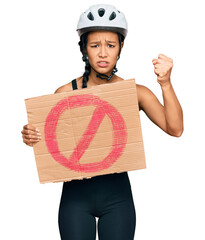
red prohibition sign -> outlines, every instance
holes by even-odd
[[[93,172],[105,169],[110,167],[122,154],[127,142],[127,134],[125,122],[123,118],[116,108],[107,102],[101,99],[96,96],[89,94],[79,95],[71,96],[67,98],[60,100],[50,111],[46,119],[44,128],[45,140],[47,147],[49,152],[56,161],[62,165],[70,169],[75,171],[86,172]],[[68,159],[60,153],[57,141],[56,135],[56,131],[58,120],[61,114],[65,111],[70,109],[90,105],[96,106],[91,119],[85,131],[78,144]],[[96,132],[102,121],[105,116],[106,113],[111,121],[113,128],[113,138],[112,151],[101,162],[97,162],[84,164],[80,164],[79,161],[82,156],[87,148],[94,137]]]

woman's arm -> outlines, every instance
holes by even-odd
[[[142,85],[137,84],[137,91],[139,106],[140,109],[143,110],[150,120],[168,134],[172,136],[180,137],[183,131],[183,116],[182,109],[173,89],[171,85],[162,88],[163,98],[164,102],[164,106],[160,103],[158,99],[152,91],[148,88]]]
[[[182,108],[180,104],[174,91],[173,87],[171,83],[161,86],[162,90],[164,105],[164,112],[166,121],[167,131],[170,135],[175,135],[173,136],[180,137],[182,134],[184,129],[183,126],[183,113]]]
[[[146,87],[142,85],[137,85],[137,91],[139,104],[139,108],[143,110],[150,120],[158,126],[169,135],[179,137],[183,134],[183,112],[180,104],[175,93],[170,80],[171,70],[173,65],[173,61],[169,58],[164,55],[160,54],[158,59],[153,59],[153,63],[155,66],[155,72],[157,76],[157,80],[161,87],[162,91],[164,106],[162,105],[152,91]]]

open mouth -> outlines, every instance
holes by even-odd
[[[106,67],[110,64],[108,62],[104,61],[101,61],[97,62],[98,66],[101,67]]]

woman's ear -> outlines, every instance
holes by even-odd
[[[123,47],[124,43],[125,42],[121,42],[121,49]]]

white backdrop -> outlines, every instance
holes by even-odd
[[[205,20],[203,1],[175,0],[165,0],[121,1],[117,0],[107,1],[89,1],[79,0],[74,2],[62,0],[23,0],[1,0],[0,5],[0,75],[1,91],[0,95],[1,113],[1,172],[0,176],[1,192],[0,212],[1,224],[0,239],[8,240],[13,239],[29,240],[38,239],[60,240],[60,236],[57,223],[58,211],[62,187],[62,183],[40,184],[32,148],[23,144],[21,133],[23,125],[27,123],[27,117],[24,99],[36,96],[54,93],[57,88],[82,75],[84,68],[78,44],[79,39],[76,30],[77,24],[80,14],[93,4],[102,3],[112,4],[125,14],[128,22],[129,31],[117,66],[118,70],[118,75],[126,79],[135,78],[136,83],[147,86],[155,93],[159,100],[163,103],[162,92],[155,75],[152,60],[162,53],[172,58],[174,62],[171,79],[172,84],[183,109],[184,117],[184,134],[179,138],[169,136],[149,120],[144,112],[140,112],[147,166],[147,170],[129,171],[137,218],[135,236],[135,240],[148,240],[152,239],[165,240],[181,239],[192,240],[205,240],[204,228],[205,222],[205,197],[204,193],[205,173],[204,136],[205,132],[204,99],[204,66],[205,46],[204,24]]]

